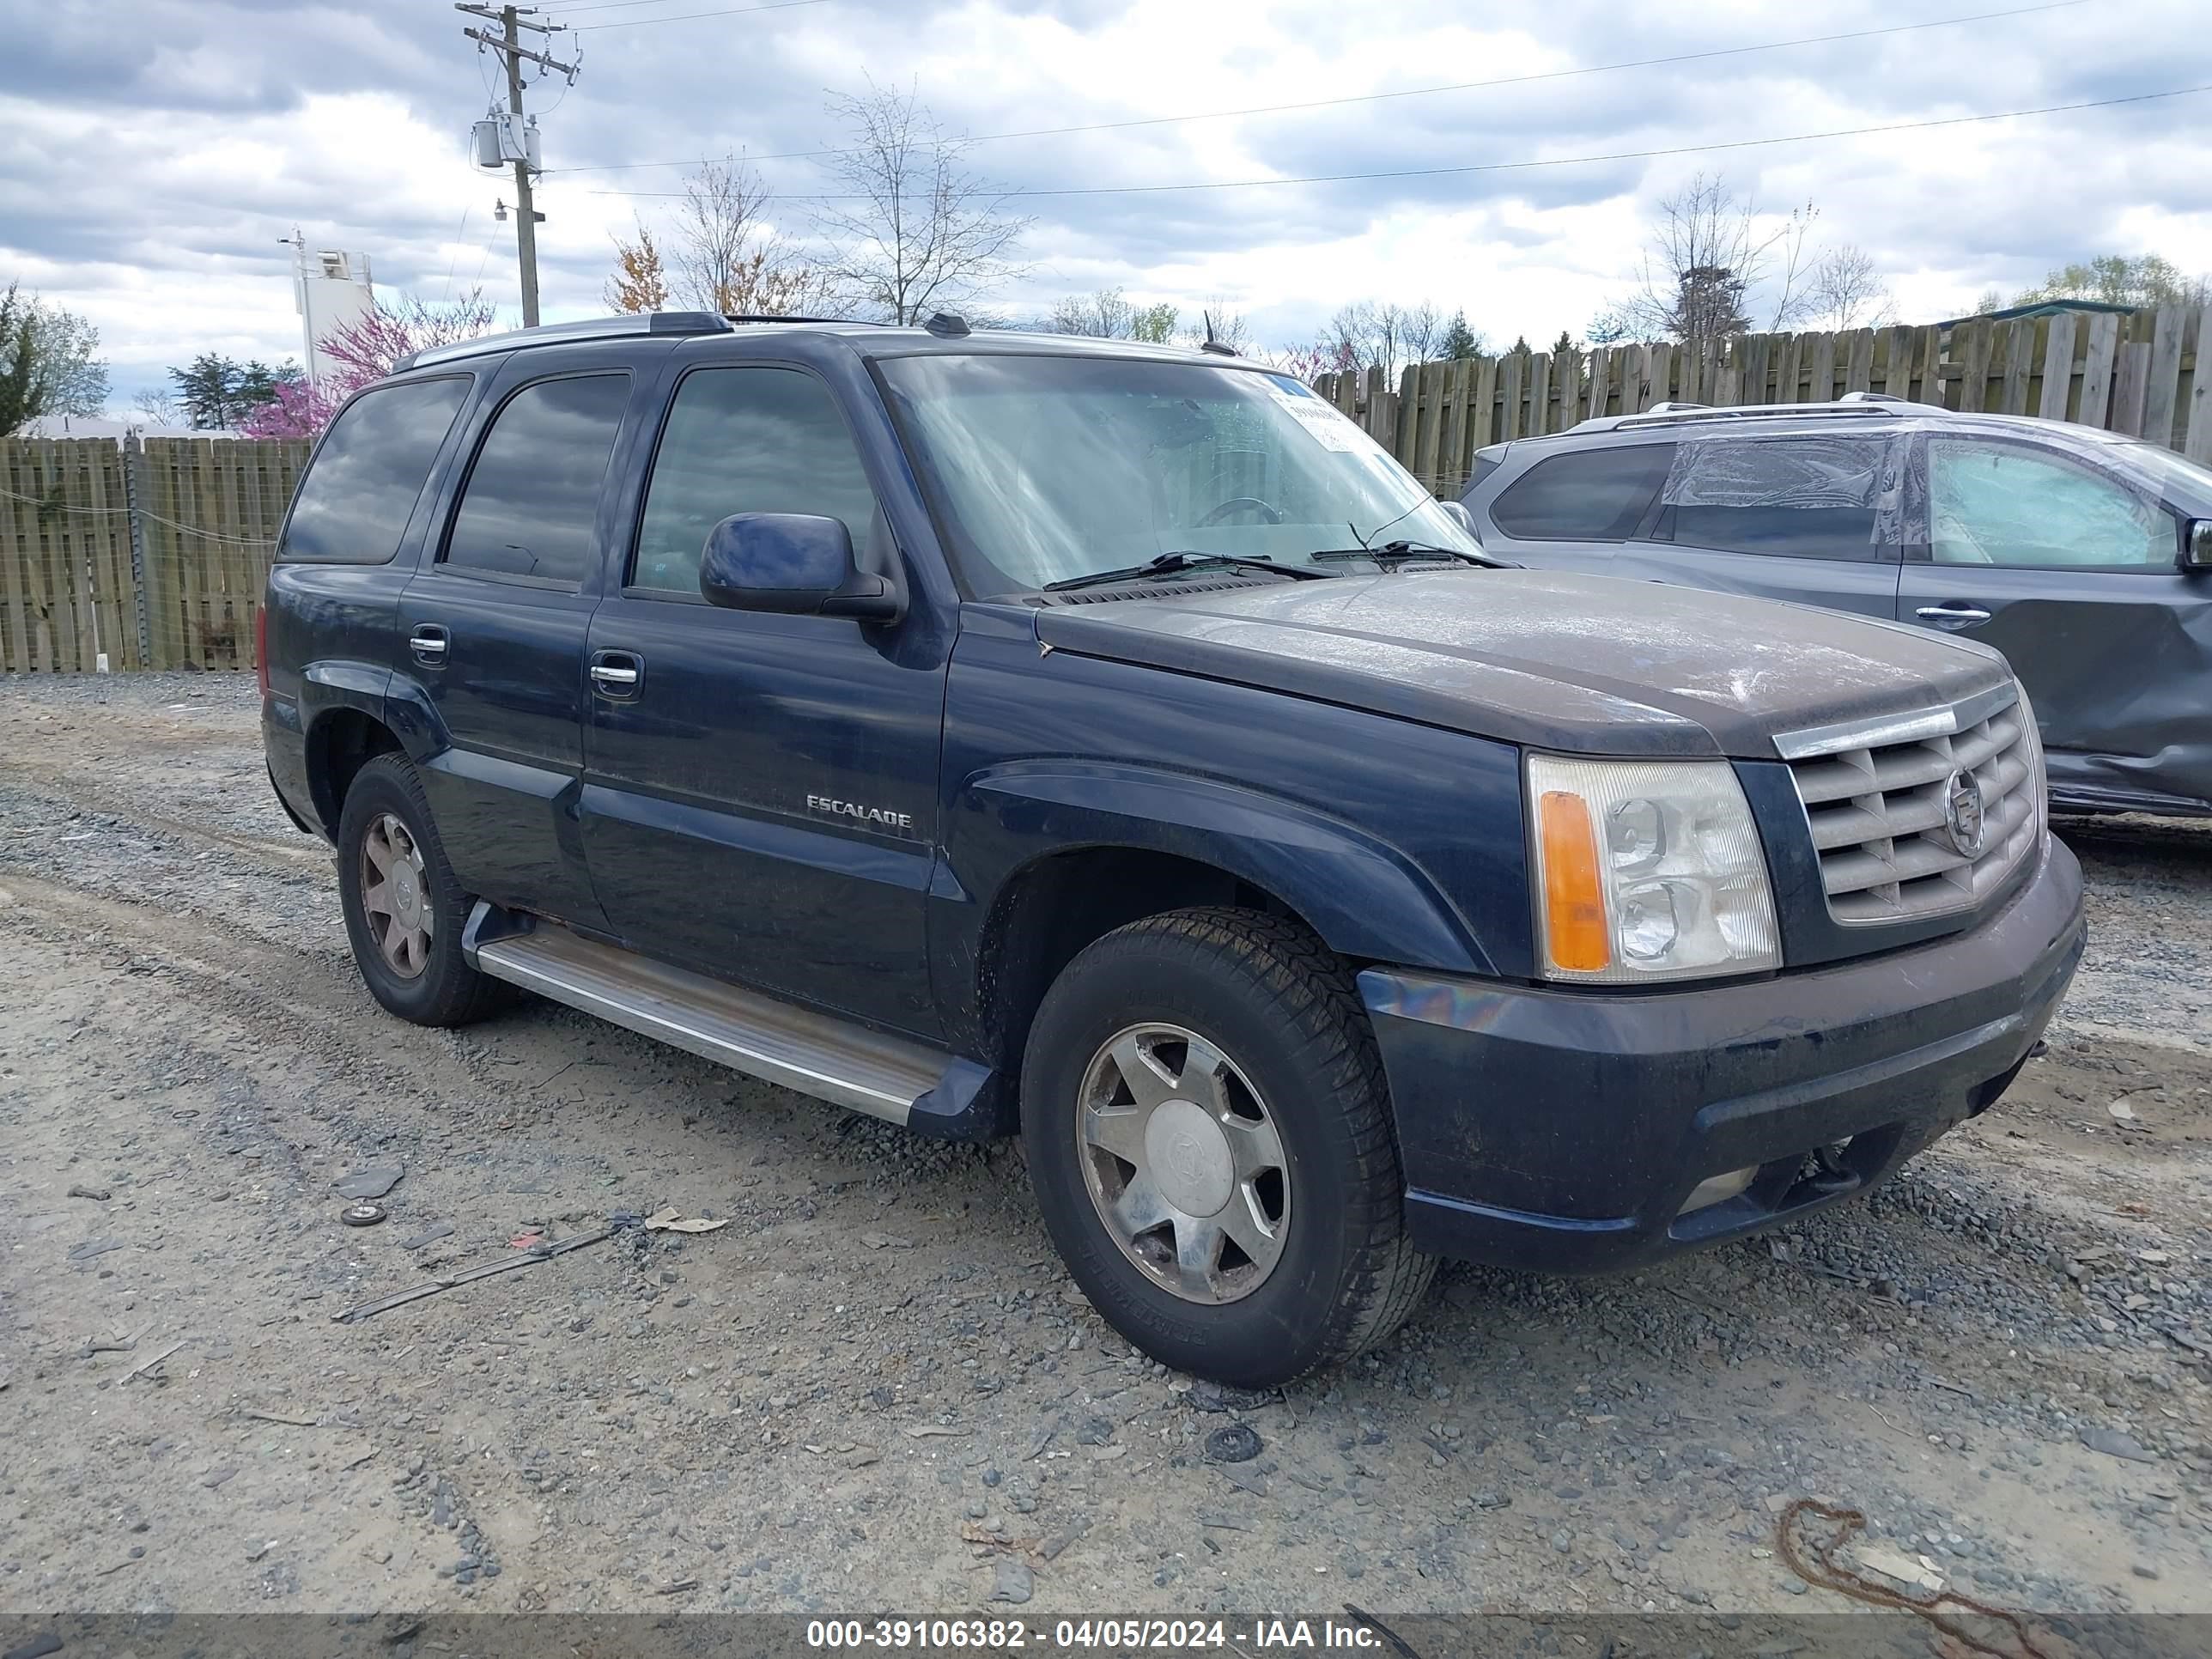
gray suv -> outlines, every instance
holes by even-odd
[[[1674,404],[1481,449],[1463,501],[1488,551],[1522,563],[1795,600],[1964,635],[2002,649],[2030,695],[2041,726],[2054,809],[2212,815],[2212,471],[2157,446],[2090,428],[2019,416],[1965,415],[1863,392],[1831,404],[1723,409]]]

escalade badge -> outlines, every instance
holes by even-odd
[[[1951,844],[1962,857],[1972,860],[1981,856],[1986,835],[1984,799],[1979,783],[1971,772],[1962,769],[1953,772],[1944,788],[1944,826]]]
[[[807,810],[811,812],[848,818],[896,833],[912,833],[914,821],[911,815],[876,806],[809,793],[806,799]]]

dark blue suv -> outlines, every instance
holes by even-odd
[[[2003,660],[1985,647],[1800,608],[1494,564],[1467,524],[1304,386],[1234,356],[1048,337],[666,314],[544,328],[438,349],[353,399],[324,438],[292,507],[264,611],[266,753],[287,810],[336,844],[347,928],[369,990],[404,1019],[457,1024],[518,985],[747,1072],[936,1137],[1023,1136],[1042,1216],[1082,1289],[1129,1340],[1170,1364],[1246,1386],[1274,1383],[1380,1341],[1414,1307],[1439,1254],[1551,1271],[1620,1268],[1750,1231],[1864,1189],[2006,1088],[2060,999],[2083,945],[2079,869],[2047,832],[2035,721]]]

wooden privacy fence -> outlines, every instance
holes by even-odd
[[[1381,368],[1318,376],[1315,389],[1374,436],[1436,494],[1455,495],[1468,477],[1475,450],[1504,440],[1565,430],[1587,417],[1637,413],[1667,400],[1729,405],[1826,401],[1853,391],[1869,391],[1957,410],[2026,415],[2077,422],[2160,443],[2212,465],[2212,376],[2199,376],[2200,343],[2212,323],[2212,308],[2172,306],[2125,314],[2074,313],[2043,317],[1826,332],[1750,335],[1694,347],[1663,343],[1428,362],[1405,368],[1394,386]]]
[[[238,669],[252,666],[256,617],[277,531],[310,446],[303,441],[132,438],[119,445],[107,439],[0,441],[0,672],[94,672],[104,656],[110,669],[171,668]]]

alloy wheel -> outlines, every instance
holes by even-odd
[[[1085,1070],[1074,1118],[1079,1158],[1096,1212],[1121,1252],[1154,1283],[1186,1301],[1212,1305],[1236,1301],[1258,1289],[1280,1261],[1291,1221],[1291,1185],[1286,1157],[1274,1119],[1244,1072],[1219,1048],[1195,1032],[1166,1023],[1146,1023],[1126,1028],[1100,1047]]]
[[[370,823],[361,846],[362,902],[368,932],[386,966],[401,978],[418,978],[427,968],[435,919],[424,856],[419,843],[404,822],[395,815],[385,812]]]

